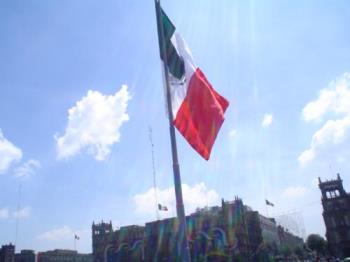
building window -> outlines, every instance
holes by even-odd
[[[337,190],[331,190],[326,192],[326,197],[329,198],[335,198],[340,196],[340,194],[339,190],[335,189]]]
[[[331,193],[332,192],[328,191],[326,193],[326,197],[328,198],[332,198]]]

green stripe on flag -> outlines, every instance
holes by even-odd
[[[161,18],[163,29],[164,36],[165,46],[167,61],[168,70],[175,78],[180,79],[183,77],[184,73],[184,61],[179,55],[176,49],[172,43],[171,40],[176,28],[175,27],[164,11],[161,8]],[[161,47],[161,52],[160,52],[162,60],[163,60],[162,48]],[[159,46],[162,47],[162,45],[161,40],[158,41],[160,41]],[[159,40],[163,38],[159,37]]]
[[[170,40],[175,31],[176,28],[175,27],[170,20],[164,11],[161,8],[161,12],[162,16],[161,18],[163,25],[163,27],[164,39],[166,43],[170,42]]]

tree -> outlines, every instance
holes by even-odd
[[[308,248],[320,254],[324,254],[326,253],[327,245],[326,240],[321,236],[317,234],[311,234],[307,237],[307,241],[306,241]]]

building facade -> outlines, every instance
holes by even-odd
[[[208,208],[198,209],[193,214],[186,216],[187,233],[192,261],[260,261],[267,256],[267,251],[263,254],[262,247],[267,246],[277,247],[281,243],[280,236],[286,236],[281,234],[284,230],[278,228],[274,219],[264,217],[244,205],[242,200],[237,197],[232,201],[226,201],[222,200],[221,205]],[[178,251],[177,231],[179,226],[177,218],[168,218],[147,223],[143,226],[129,226],[113,231],[112,223],[101,223],[92,225],[93,251],[94,262],[111,261],[182,261],[177,257]],[[290,243],[289,238],[284,237],[283,243]],[[303,246],[303,240],[298,237],[298,244]]]
[[[263,243],[265,244],[273,249],[277,250],[281,245],[281,241],[278,229],[278,227],[274,218],[269,218],[259,214],[259,219],[262,237],[263,239]]]
[[[15,246],[11,243],[7,245],[2,245],[2,246],[0,250],[0,262],[14,262],[15,256]]]
[[[103,220],[101,223],[95,224],[93,221],[92,230],[92,243],[93,257],[95,262],[103,262],[109,247],[113,246],[115,235],[113,229],[112,222],[108,223],[104,223]]]
[[[36,260],[36,256],[34,251],[32,250],[21,250],[21,252],[16,254],[15,255],[15,262],[35,262]]]
[[[135,225],[122,227],[114,232],[113,229],[112,222],[106,223],[102,222],[97,224],[93,223],[92,228],[92,245],[94,262],[115,261],[144,261],[144,244],[145,227]]]
[[[90,254],[79,254],[77,251],[73,250],[69,250],[55,249],[55,250],[43,252],[39,252],[37,256],[37,262],[63,262],[61,261],[70,262],[92,262],[93,260],[92,255]]]
[[[284,228],[276,223],[275,219],[263,216],[256,211],[252,211],[248,206],[246,209],[246,221],[248,233],[249,241],[249,245],[251,261],[269,261],[269,256],[276,256],[284,252],[281,251],[286,248],[292,252],[299,248],[303,249],[304,243],[302,238],[294,235]]]
[[[248,234],[248,238],[249,248],[251,255],[253,261],[259,261],[260,254],[262,246],[263,241],[261,225],[260,224],[260,214],[256,211],[251,210],[249,207],[246,207],[246,222]]]
[[[229,261],[234,258],[245,257],[249,256],[248,237],[245,221],[245,215],[243,203],[241,199],[237,198],[231,202],[222,200],[222,205],[209,208],[199,209],[194,213],[186,217],[187,231],[192,261],[212,260],[213,261]],[[145,261],[151,261],[155,259],[157,261],[181,261],[181,259],[176,257],[178,253],[178,243],[177,238],[178,226],[178,221],[175,217],[163,220],[151,222],[146,224],[145,245]]]
[[[278,233],[279,237],[280,245],[281,248],[288,247],[289,250],[293,251],[297,248],[303,248],[304,243],[302,238],[296,236],[287,229],[281,226],[277,226]]]
[[[326,228],[326,236],[328,244],[328,248],[332,255],[342,258],[350,256],[350,196],[343,187],[342,179],[341,179],[339,174],[337,174],[337,179],[322,182],[319,177],[319,187],[321,191],[322,195],[323,216]]]

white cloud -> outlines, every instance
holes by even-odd
[[[0,219],[5,219],[9,218],[9,210],[7,208],[3,208],[1,209],[0,210]]]
[[[130,120],[127,112],[127,108],[130,97],[128,91],[127,86],[123,85],[120,90],[113,95],[104,95],[97,91],[89,90],[86,96],[76,103],[76,105],[68,110],[68,123],[64,135],[60,136],[55,136],[57,149],[57,154],[59,159],[69,158],[77,154],[84,148],[89,153],[94,155],[95,159],[100,161],[105,159],[109,155],[112,145],[120,141],[120,128],[124,122]]]
[[[305,121],[320,121],[328,113],[332,112],[338,114],[343,114],[350,115],[350,88],[349,90],[350,82],[350,73],[346,73],[335,81],[331,82],[328,87],[320,91],[318,99],[309,103],[304,107],[303,112],[303,117]]]
[[[53,246],[59,249],[71,249],[74,239],[74,235],[79,236],[79,240],[76,241],[76,249],[81,253],[91,253],[91,225],[87,225],[79,230],[72,229],[69,225],[62,225],[61,226],[57,226],[49,230],[45,231],[40,234],[36,235],[36,245],[39,249],[43,250],[52,249]]]
[[[307,189],[305,187],[299,186],[292,186],[287,188],[282,192],[282,196],[285,198],[291,199],[292,198],[297,198],[305,196],[306,192],[307,194]]]
[[[328,88],[321,90],[318,99],[307,104],[303,110],[303,117],[306,122],[315,121],[321,122],[325,117],[332,118],[325,121],[323,125],[313,136],[310,144],[310,148],[301,153],[298,159],[301,166],[305,166],[313,160],[319,152],[327,148],[333,147],[344,142],[347,136],[350,125],[350,73],[346,73],[335,81],[334,81],[329,84]]]
[[[315,158],[317,152],[324,148],[342,143],[344,141],[348,131],[350,127],[350,115],[349,117],[345,117],[339,120],[328,120],[313,136],[311,142],[310,148],[301,153],[298,159],[301,166],[305,166]]]
[[[91,237],[91,225],[89,224],[78,230],[73,229],[67,225],[56,226],[49,230],[45,231],[40,234],[36,235],[36,242],[35,244],[39,250],[57,249],[72,249],[73,242],[75,242],[78,252],[83,253],[91,253],[91,244],[92,246]],[[79,240],[74,241],[74,235],[79,236]]]
[[[56,241],[69,239],[73,239],[75,233],[74,232],[69,226],[64,225],[64,226],[53,229],[45,232],[37,236],[37,237],[39,240],[50,241]]]
[[[306,122],[313,121],[320,121],[325,114],[326,114],[330,107],[334,98],[334,93],[328,90],[324,89],[320,91],[320,94],[318,100],[310,102],[304,108],[302,113],[303,117]]]
[[[263,127],[267,127],[271,125],[273,121],[273,117],[272,114],[265,114],[263,119],[262,124]]]
[[[237,130],[236,129],[232,129],[229,133],[229,137],[231,137],[231,138],[236,136],[237,134]]]
[[[0,130],[0,174],[5,173],[12,163],[15,162],[19,161],[22,157],[22,151],[8,140],[5,138],[3,134],[1,128]]]
[[[325,145],[323,144],[338,144],[342,142],[343,142],[345,135],[347,131],[350,126],[350,116],[339,120],[328,120],[323,126],[323,127],[314,134],[312,139],[312,143],[311,143],[313,147]]]
[[[31,212],[31,207],[25,207],[17,211],[13,212],[13,217],[16,218],[26,218],[30,216]]]
[[[184,201],[185,209],[187,214],[195,211],[196,208],[200,207],[211,206],[215,205],[219,203],[219,197],[216,191],[208,189],[203,182],[198,184],[197,184],[192,187],[186,184],[182,184],[183,197]],[[134,196],[133,200],[136,208],[136,212],[140,214],[153,215],[155,212],[155,193],[153,187],[144,193],[138,194]],[[174,187],[170,187],[163,190],[157,189],[157,194],[158,202],[163,205],[168,207],[169,211],[167,212],[162,212],[162,215],[167,216],[172,216],[174,212],[176,215],[176,207]]]
[[[20,166],[15,169],[15,176],[18,177],[25,177],[34,174],[36,170],[40,168],[41,166],[40,162],[39,161],[34,159],[31,159],[24,163]]]
[[[305,166],[315,158],[315,153],[313,149],[310,149],[303,151],[298,158],[298,160],[301,166],[303,167]]]

